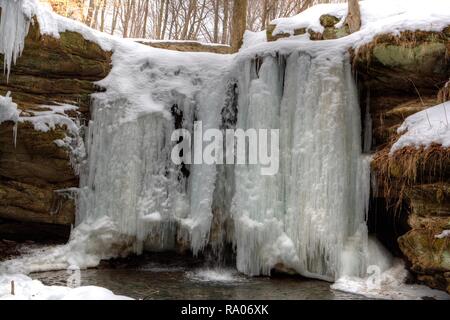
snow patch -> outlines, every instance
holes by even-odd
[[[0,275],[0,300],[134,300],[124,296],[116,295],[108,289],[94,286],[90,286],[74,288],[59,286],[46,286],[37,280],[33,280],[27,276],[19,274],[4,275]],[[11,281],[14,281],[14,295],[11,294]]]
[[[397,132],[402,135],[396,143],[392,147],[390,151],[391,155],[402,148],[409,147],[413,147],[418,148],[422,147],[426,148],[434,144],[440,145],[445,148],[450,147],[450,102],[445,102],[445,103],[432,107],[412,115],[407,118]]]
[[[447,0],[431,0],[425,2],[421,0],[365,0],[360,2],[360,6],[362,26],[359,31],[343,38],[346,40],[333,40],[333,42],[344,42],[355,48],[369,42],[377,35],[385,33],[399,34],[402,31],[414,31],[418,30],[429,31],[441,31],[450,24],[450,2]],[[297,15],[292,17],[276,19],[270,23],[276,25],[273,35],[285,33],[293,35],[295,29],[305,28],[317,32],[324,32],[324,27],[320,25],[320,17],[325,14],[330,14],[342,20],[335,26],[338,28],[342,26],[348,11],[348,7],[347,3],[341,3],[339,4],[320,4],[312,7]]]
[[[57,270],[64,270],[76,266],[77,268],[84,269],[97,266],[101,260],[116,257],[122,257],[132,252],[132,248],[133,240],[119,232],[115,222],[107,217],[101,217],[97,219],[88,219],[73,230],[68,244],[44,248],[30,249],[29,252],[16,259],[0,263],[0,274],[13,274],[18,273],[27,274],[35,272],[41,272]]]
[[[11,97],[10,96],[11,92],[7,92],[6,96],[1,96],[0,94],[0,124],[7,121],[11,121],[17,123],[19,119],[20,112],[17,108],[17,104],[13,102]]]
[[[450,237],[450,230],[445,230],[440,233],[441,234],[435,235],[435,238],[439,239],[443,239],[449,237]]]

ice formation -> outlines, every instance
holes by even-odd
[[[102,259],[132,251],[139,253],[144,249],[166,250],[178,247],[190,248],[194,254],[210,251],[220,254],[225,244],[232,244],[236,250],[238,270],[249,275],[269,274],[273,267],[283,265],[304,275],[333,281],[343,273],[364,275],[367,242],[365,218],[369,189],[368,161],[362,156],[360,114],[356,92],[344,46],[329,47],[327,51],[318,45],[299,47],[292,43],[283,50],[277,47],[254,54],[251,47],[235,56],[170,52],[124,41],[115,47],[113,69],[108,77],[100,83],[107,91],[93,96],[92,119],[85,140],[87,159],[81,169],[81,184],[78,198],[77,225],[68,245],[25,261],[24,272],[62,268],[75,264],[84,267],[92,266]],[[174,142],[170,138],[174,129],[184,128],[192,132],[195,121],[202,121],[203,129],[280,129],[280,171],[274,176],[261,176],[259,165],[176,165],[169,159]],[[18,267],[12,263],[10,270]]]
[[[384,31],[376,26],[387,25],[395,31],[412,26],[411,19],[401,25],[402,10],[393,11],[391,22],[375,23],[348,37],[332,41],[312,42],[305,38],[266,43],[264,35],[247,33],[244,48],[236,55],[173,52],[151,48],[125,40],[119,40],[98,33],[80,24],[56,16],[37,6],[34,0],[0,1],[3,11],[10,13],[1,23],[13,17],[19,21],[12,34],[2,24],[1,35],[8,33],[0,47],[5,54],[7,70],[23,47],[24,32],[30,26],[26,17],[36,14],[42,33],[55,35],[64,30],[78,31],[87,39],[97,42],[104,50],[113,50],[113,68],[108,77],[99,83],[107,91],[93,95],[92,117],[85,136],[86,158],[80,169],[81,179],[77,202],[77,225],[68,244],[0,265],[3,270],[25,273],[66,268],[74,264],[82,268],[95,266],[102,259],[150,250],[190,249],[194,254],[213,252],[219,260],[224,246],[230,244],[235,248],[237,269],[248,275],[270,274],[272,268],[290,269],[306,276],[332,281],[341,278],[344,287],[345,280],[363,276],[376,257],[383,256],[369,238],[365,223],[370,189],[370,158],[362,153],[360,108],[346,49]],[[280,129],[280,171],[274,176],[261,176],[261,165],[236,165],[176,164],[171,161],[172,131],[183,128],[192,132],[195,121],[201,121],[203,129]],[[432,28],[440,28],[447,17],[444,13],[433,20],[421,19],[419,25],[430,28],[426,22],[440,20]],[[383,259],[382,271],[389,267],[389,263]],[[371,4],[375,0],[366,0],[363,6]],[[366,125],[370,125],[370,118],[366,116]],[[19,10],[21,4],[26,16]]]
[[[4,70],[7,75],[7,79],[9,79],[9,75],[12,64],[16,62],[17,59],[21,54],[24,48],[25,37],[28,33],[31,19],[25,15],[22,8],[23,0],[0,0],[1,15],[0,26],[0,54],[4,54]]]
[[[364,255],[367,233],[365,225],[369,183],[368,161],[361,156],[360,117],[356,91],[347,58],[341,49],[320,54],[298,50],[286,55],[267,55],[256,59],[238,58],[224,62],[224,57],[205,55],[201,65],[188,54],[170,53],[171,58],[162,60],[156,49],[154,58],[147,50],[135,54],[140,57],[131,64],[116,64],[109,77],[100,83],[107,88],[106,92],[95,95],[93,113],[87,141],[88,162],[82,175],[78,214],[78,222],[107,217],[116,223],[119,233],[135,238],[133,250],[140,253],[144,248],[155,250],[173,249],[177,246],[189,246],[195,255],[208,249],[216,250],[229,242],[236,247],[238,270],[249,275],[269,274],[273,267],[280,264],[308,276],[329,280],[335,280],[346,269],[343,257],[350,251],[358,263],[354,270],[359,276],[365,272]],[[171,135],[174,129],[183,128],[192,131],[195,120],[202,120],[203,128],[280,129],[280,172],[273,176],[262,176],[258,165],[174,165],[170,158],[172,146]]]

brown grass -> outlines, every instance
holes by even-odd
[[[391,155],[390,150],[395,137],[384,149],[375,154],[372,164],[372,168],[376,178],[379,189],[388,202],[396,201],[395,205],[398,209],[404,198],[406,188],[411,187],[418,183],[435,183],[448,181],[448,176],[450,169],[450,148],[444,148],[439,145],[433,145],[427,148],[421,148],[407,147],[400,150]]]

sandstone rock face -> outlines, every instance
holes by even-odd
[[[60,125],[46,132],[36,130],[32,122],[18,122],[16,129],[13,122],[0,123],[0,238],[19,240],[33,240],[64,239],[69,236],[70,226],[74,223],[75,207],[74,200],[66,190],[78,186],[78,178],[71,163],[71,150],[66,146],[59,146],[55,142],[71,135],[66,125]],[[83,39],[81,35],[71,32],[62,33],[60,39],[40,35],[36,22],[31,28],[25,44],[25,50],[13,68],[8,83],[5,76],[0,76],[0,94],[5,95],[9,90],[14,102],[18,104],[22,116],[30,117],[37,116],[39,112],[51,110],[50,106],[60,103],[78,106],[77,110],[67,111],[65,116],[81,123],[89,120],[90,94],[97,90],[93,82],[103,79],[109,72],[110,68],[111,53],[105,52],[97,45]],[[0,55],[0,64],[4,58]],[[17,134],[14,140],[15,129]]]
[[[378,37],[354,53],[353,62],[362,91],[361,104],[371,115],[371,126],[365,124],[365,130],[372,130],[372,149],[375,153],[372,168],[377,183],[373,197],[381,199],[391,208],[392,214],[406,216],[411,229],[398,239],[399,248],[408,262],[410,269],[416,276],[418,281],[435,288],[449,291],[450,253],[450,238],[438,236],[450,228],[450,150],[437,145],[425,149],[405,148],[389,156],[390,147],[398,138],[397,129],[408,116],[440,103],[446,99],[446,84],[450,77],[450,64],[448,57],[450,50],[450,36],[445,32],[419,32],[404,32],[398,36],[384,35]]]

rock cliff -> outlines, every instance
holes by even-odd
[[[375,151],[372,169],[376,186],[373,191],[374,203],[381,203],[385,205],[384,211],[389,213],[392,217],[378,224],[378,229],[382,229],[395,222],[398,228],[400,224],[395,217],[404,217],[407,221],[410,230],[398,238],[398,246],[418,280],[432,287],[450,291],[450,238],[438,236],[445,230],[450,229],[450,150],[437,145],[425,149],[405,148],[390,155],[391,147],[399,137],[397,130],[407,116],[441,103],[448,98],[445,89],[450,76],[450,64],[448,57],[450,50],[450,27],[441,32],[403,32],[400,36],[386,35],[380,36],[354,53],[354,65],[362,92],[361,105],[369,111],[371,116],[371,123],[366,121],[366,129],[372,132],[372,150]],[[375,211],[372,207],[372,214],[379,214],[380,208]],[[372,230],[378,232],[383,230]]]
[[[71,32],[63,32],[59,39],[40,35],[37,22],[30,29],[25,45],[25,50],[12,69],[9,80],[4,76],[0,76],[0,94],[4,95],[9,92],[20,110],[23,120],[18,123],[5,122],[0,125],[0,237],[16,240],[35,240],[64,239],[68,237],[71,225],[74,221],[75,207],[73,198],[67,190],[73,187],[78,187],[78,179],[72,161],[71,149],[66,145],[57,143],[70,135],[67,125],[50,125],[49,130],[36,130],[35,121],[40,116],[52,111],[53,107],[63,104],[77,107],[65,112],[58,112],[60,116],[64,116],[79,124],[89,120],[90,94],[97,90],[94,82],[104,78],[109,73],[111,53],[105,52],[97,45],[84,39],[81,35]],[[4,58],[0,55],[0,65]],[[14,132],[18,133],[14,140]]]

